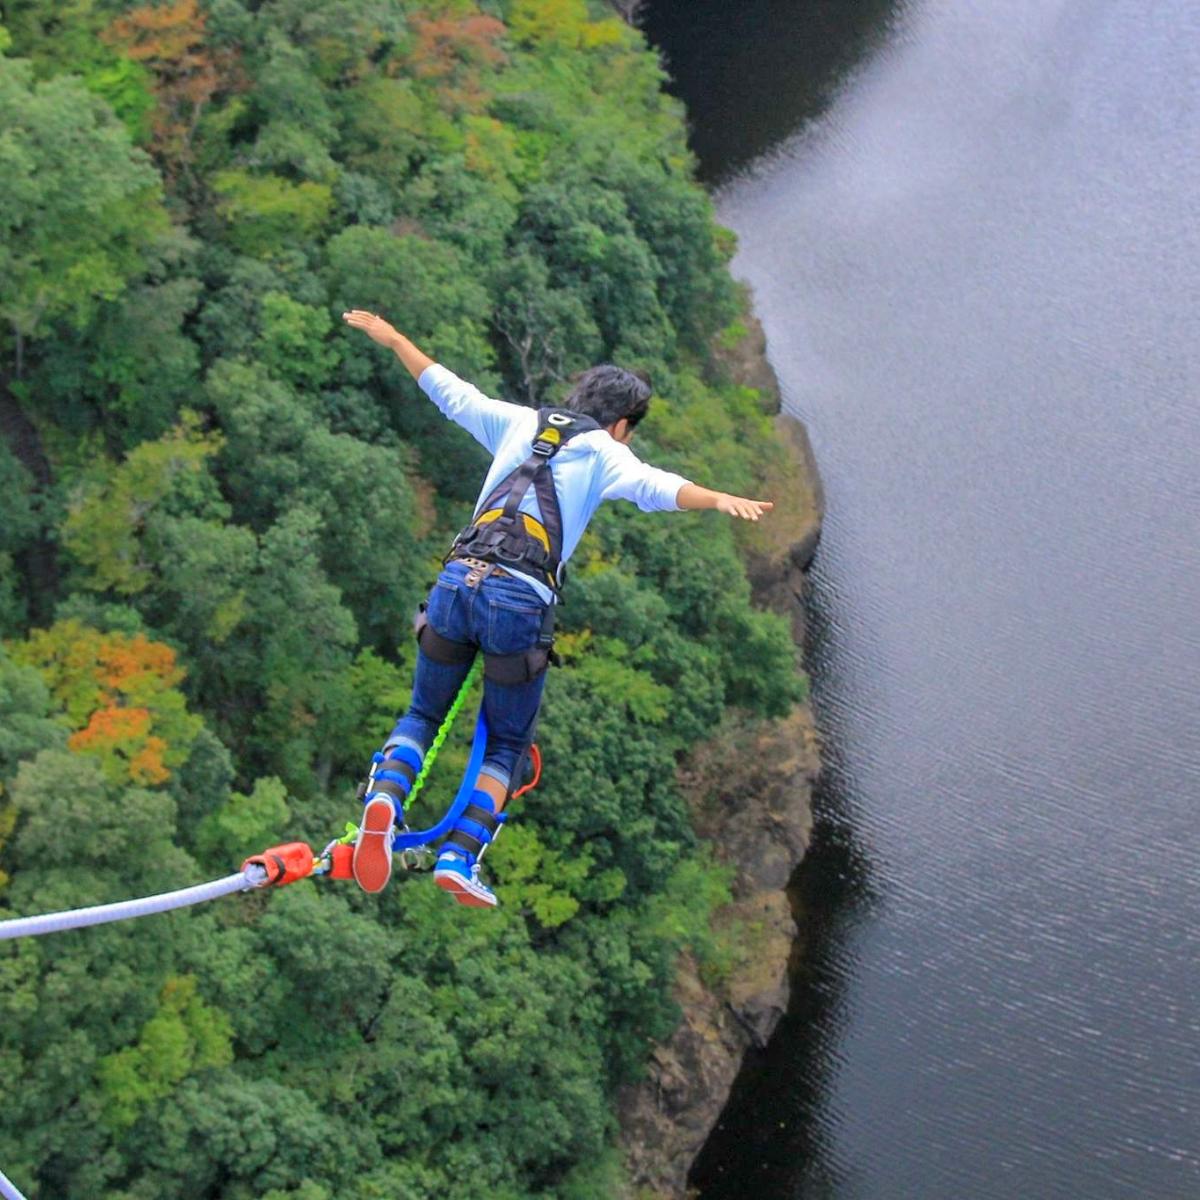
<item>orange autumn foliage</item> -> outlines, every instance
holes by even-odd
[[[178,687],[185,675],[172,648],[141,633],[102,632],[71,619],[32,633],[27,641],[8,646],[13,658],[39,669],[55,700],[63,707],[65,720],[74,730],[67,743],[71,750],[99,757],[106,774],[115,781],[150,785],[166,782],[173,767],[185,762],[203,721],[187,711],[185,700]]]
[[[224,51],[215,51],[205,44],[206,17],[196,0],[175,0],[171,3],[144,5],[114,20],[103,34],[104,40],[121,49],[128,58],[144,65],[153,74],[158,105],[153,124],[151,148],[166,168],[188,163],[192,138],[205,106],[215,93],[232,85],[233,55]]]
[[[117,760],[126,765],[129,780],[140,784],[155,784],[164,782],[171,776],[163,760],[168,745],[163,738],[150,734],[151,713],[145,708],[108,707],[93,713],[86,728],[75,733],[68,740],[68,747],[74,751],[93,754],[105,761]]]
[[[506,56],[498,43],[505,33],[504,23],[478,12],[464,17],[415,13],[410,19],[409,26],[415,40],[412,49],[405,59],[405,65],[415,77],[434,81],[441,101],[455,111],[481,112],[488,97],[480,81],[484,70],[504,64]]]
[[[98,647],[97,670],[98,681],[106,688],[125,688],[134,684],[138,677],[148,672],[170,686],[182,681],[184,670],[177,666],[175,653],[168,645],[151,641],[142,634],[138,634],[127,640],[101,643]]]

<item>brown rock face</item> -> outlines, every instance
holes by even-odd
[[[817,737],[810,708],[801,705],[785,718],[768,724],[732,716],[680,771],[680,784],[692,800],[696,832],[714,843],[719,859],[736,867],[732,903],[717,919],[737,926],[744,953],[728,980],[706,983],[691,955],[682,956],[674,989],[683,1017],[673,1036],[654,1050],[646,1079],[618,1096],[622,1149],[636,1200],[684,1198],[689,1169],[719,1116],[747,1048],[765,1046],[788,1004],[788,965],[797,933],[785,887],[811,841],[811,789],[820,767]],[[802,644],[804,573],[816,549],[823,507],[821,486],[805,429],[796,419],[778,413],[779,394],[758,322],[750,317],[745,339],[719,354],[719,364],[734,381],[759,388],[769,411],[775,411],[781,451],[776,461],[766,464],[763,495],[778,504],[768,520],[746,528],[742,546],[757,603],[789,617],[797,644]]]
[[[680,959],[674,993],[684,1016],[672,1037],[653,1052],[646,1080],[623,1091],[618,1101],[627,1169],[639,1197],[685,1197],[687,1173],[722,1110],[747,1048],[765,1046],[788,1004],[788,962],[797,932],[784,886],[807,848],[811,832],[810,788],[820,766],[810,712],[802,706],[781,721],[753,726],[732,722],[693,758],[680,781],[690,794],[704,799],[693,812],[697,831],[714,841],[722,860],[736,865],[733,903],[719,915],[720,922],[737,924],[745,952],[730,978],[715,985],[705,982],[690,955]]]

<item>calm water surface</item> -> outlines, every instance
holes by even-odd
[[[789,408],[807,421],[825,477],[829,515],[814,577],[814,675],[829,761],[816,850],[796,881],[810,919],[791,1012],[767,1051],[751,1060],[694,1177],[703,1197],[1186,1199],[1200,1197],[1200,849],[1197,833],[1200,688],[1200,7],[1189,0],[928,0],[906,4],[754,0],[744,5],[659,0],[648,21],[681,83],[723,220],[740,234],[735,273],[752,283]]]

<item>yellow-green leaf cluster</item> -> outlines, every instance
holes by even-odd
[[[111,1128],[120,1129],[131,1125],[145,1106],[170,1094],[183,1079],[198,1071],[227,1065],[233,1061],[231,1022],[224,1012],[205,1003],[199,994],[195,977],[185,975],[168,979],[160,993],[158,1009],[144,1027],[137,1043],[101,1059],[97,1065],[97,1075],[105,1102],[103,1118]]]
[[[153,581],[155,563],[143,553],[142,536],[148,519],[181,483],[204,472],[206,460],[219,451],[224,441],[219,434],[202,432],[197,416],[187,412],[178,426],[159,440],[144,443],[133,449],[119,466],[97,474],[78,490],[63,526],[63,543],[76,559],[89,570],[89,586],[129,595],[142,591]]]

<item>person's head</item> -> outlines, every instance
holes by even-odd
[[[647,413],[652,390],[649,379],[644,372],[628,370],[611,364],[601,364],[584,371],[573,378],[571,391],[564,403],[565,408],[591,417],[620,440],[627,441],[633,430]]]

